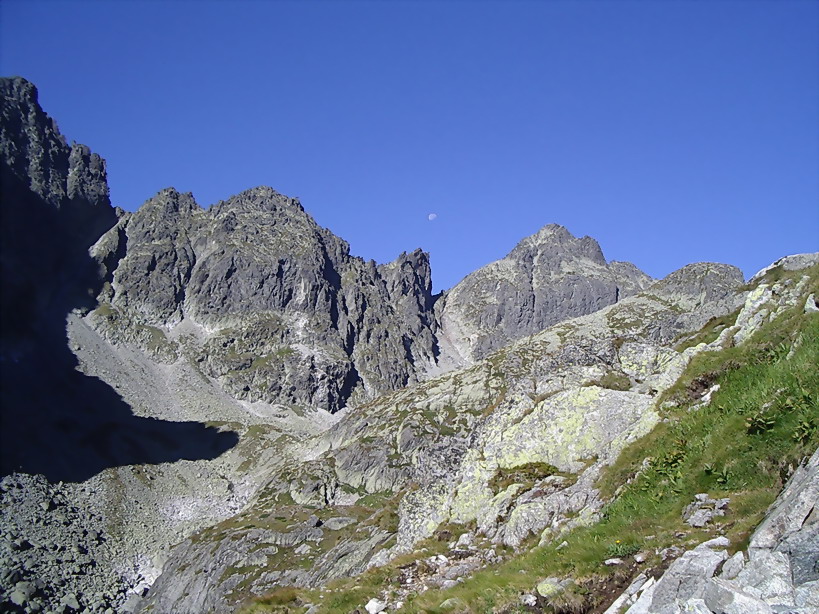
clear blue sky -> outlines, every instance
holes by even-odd
[[[737,264],[748,275],[787,253],[819,250],[819,1],[719,2],[604,1],[552,2],[187,2],[3,1],[0,5],[0,66],[4,75],[22,75],[38,85],[41,102],[69,140],[84,142],[107,159],[113,203],[131,211],[164,186],[192,192],[203,207],[250,187],[265,184],[300,200],[317,221],[351,243],[353,253],[382,262],[420,246],[431,253],[435,289],[448,288],[474,269],[506,254],[520,239],[552,221],[599,240],[608,259],[631,260],[656,278],[692,261],[712,260]]]

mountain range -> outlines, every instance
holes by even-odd
[[[451,289],[433,295],[429,255],[420,249],[382,265],[351,255],[349,244],[315,222],[298,200],[259,186],[203,209],[191,194],[165,188],[132,213],[111,206],[104,160],[84,145],[69,144],[39,105],[35,86],[22,78],[1,79],[0,146],[2,153],[2,464],[0,534],[0,598],[6,611],[202,613],[247,612],[515,611],[602,612],[618,603],[634,612],[808,611],[819,606],[817,460],[803,463],[818,446],[816,372],[798,370],[816,357],[819,254],[789,256],[747,282],[736,266],[698,262],[656,281],[628,262],[607,261],[598,243],[552,223],[522,241],[505,257],[473,272]],[[790,370],[766,408],[734,407],[748,437],[782,428],[780,458],[762,471],[771,481],[752,503],[741,503],[750,486],[737,480],[740,470],[701,461],[707,493],[683,485],[682,462],[695,462],[695,426],[680,431],[679,457],[649,495],[694,505],[678,522],[705,532],[661,528],[629,552],[617,539],[593,573],[542,577],[525,589],[510,581],[493,589],[491,602],[450,593],[541,552],[554,553],[589,527],[602,526],[630,491],[665,456],[634,451],[702,414],[742,370],[769,364],[773,374],[787,357]],[[769,502],[791,475],[792,527],[774,537],[758,532],[738,574],[724,579],[718,565],[747,538]],[[648,577],[660,587],[674,568],[721,559],[697,577],[697,589],[649,593]],[[777,593],[759,553],[764,549],[791,573]],[[705,510],[712,515],[696,528],[684,517]],[[642,462],[610,489],[620,466]],[[435,605],[421,604],[434,591],[442,591]],[[713,521],[729,509],[730,524]]]

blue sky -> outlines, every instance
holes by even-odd
[[[552,221],[599,240],[608,259],[630,260],[657,278],[695,260],[736,263],[748,276],[782,255],[819,249],[819,1],[719,2],[580,1],[576,2],[331,2],[101,2],[4,0],[0,5],[0,66],[4,75],[22,75],[38,85],[41,103],[69,140],[84,142],[107,159],[113,203],[131,211],[165,186],[192,192],[203,207],[255,185],[268,185],[300,200],[317,221],[350,242],[354,254],[384,262],[419,246],[431,253],[435,289],[448,288],[477,267],[503,256],[521,239]]]

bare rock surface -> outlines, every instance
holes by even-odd
[[[316,586],[377,566],[435,536],[450,543],[442,554],[424,556],[402,570],[401,588],[372,597],[368,610],[395,609],[408,596],[434,587],[449,588],[535,535],[544,544],[574,526],[595,521],[602,505],[595,481],[620,450],[659,422],[657,400],[698,353],[741,343],[786,308],[811,304],[804,277],[778,274],[811,265],[814,254],[787,258],[746,286],[737,268],[713,263],[694,263],[655,283],[629,263],[607,262],[596,242],[551,224],[519,244],[507,257],[476,272],[440,298],[432,295],[428,254],[418,250],[381,265],[352,256],[347,243],[317,225],[299,202],[265,187],[253,188],[204,210],[190,194],[164,189],[134,213],[117,212],[109,203],[104,160],[82,145],[69,146],[37,102],[36,89],[23,79],[3,79],[0,130],[3,199],[2,328],[3,475],[0,485],[0,606],[10,612],[56,611],[185,613],[230,612],[243,600],[281,585]],[[635,584],[628,604],[650,593],[663,608],[672,600],[698,612],[755,606],[806,612],[817,605],[815,479],[812,462],[751,543],[748,556],[726,561],[721,578],[711,577],[726,544],[703,545],[676,563],[675,580]],[[695,344],[700,328],[715,316],[726,319],[714,341]]]
[[[563,227],[552,223],[521,242],[504,258],[483,267],[468,276],[444,295],[436,308],[441,324],[442,360],[461,366],[471,364],[512,341],[537,332],[563,320],[593,312],[645,289],[653,280],[630,263],[617,262],[607,263],[597,242],[590,237],[576,238]]]
[[[262,186],[242,193],[203,211],[191,196],[168,188],[144,204],[136,213],[126,216],[95,245],[94,252],[110,280],[100,297],[101,304],[89,321],[113,343],[131,343],[162,361],[171,362],[180,357],[194,363],[236,399],[317,407],[334,412],[351,403],[362,402],[382,392],[415,382],[434,360],[437,351],[428,255],[420,251],[402,255],[394,262],[380,267],[350,255],[348,244],[316,224],[297,201]],[[185,346],[176,341],[177,328],[184,321],[196,332]]]

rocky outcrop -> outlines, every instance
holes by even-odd
[[[424,556],[402,570],[407,586],[371,599],[364,608],[376,612],[429,586],[447,588],[531,537],[546,543],[570,527],[594,521],[603,505],[595,482],[624,446],[659,423],[658,400],[697,354],[742,343],[787,308],[816,308],[803,276],[789,274],[817,261],[812,255],[792,257],[757,275],[748,291],[737,268],[709,263],[692,264],[655,283],[629,263],[607,262],[596,242],[551,225],[520,243],[507,257],[471,275],[441,298],[432,296],[428,255],[418,249],[382,266],[351,256],[348,244],[314,222],[298,201],[261,186],[205,209],[191,195],[164,189],[135,213],[117,215],[109,204],[104,161],[79,144],[69,147],[39,106],[33,86],[20,79],[2,81],[3,239],[3,469],[25,470],[0,481],[0,600],[7,611],[69,610],[178,612],[229,611],[244,599],[282,585],[319,586],[410,552],[424,538],[452,539],[444,555]],[[729,558],[715,579],[725,544],[713,542],[680,559],[668,581],[655,583],[652,600],[734,612],[750,603],[795,608],[815,606],[815,488],[809,486],[781,507],[799,521],[770,520],[745,556]],[[688,510],[691,526],[712,524],[726,503],[705,497]],[[629,594],[630,604],[647,594],[648,581]],[[714,318],[722,320],[705,338],[699,329]]]
[[[71,311],[90,308],[102,282],[96,263],[88,257],[88,249],[117,219],[109,201],[104,160],[82,145],[68,145],[52,119],[39,106],[36,87],[22,78],[0,79],[0,246],[0,278],[3,284],[0,299],[0,391],[2,451],[0,469],[4,475],[13,470],[42,470],[59,446],[57,410],[72,414],[72,396],[62,384],[71,379],[76,362],[65,344],[65,316]],[[48,384],[43,386],[43,374],[48,374]]]
[[[39,106],[37,88],[23,78],[0,78],[0,95],[2,99],[0,110],[0,155],[7,170],[35,194],[52,207],[73,209],[74,215],[87,216],[90,209],[96,210],[105,221],[110,221],[112,211],[103,217],[110,205],[105,162],[99,155],[90,152],[87,146],[80,144],[67,145],[56,124]],[[94,228],[86,228],[87,235],[96,239],[106,227],[99,224]]]
[[[622,610],[630,614],[677,614],[681,612],[697,612],[703,614],[771,614],[778,612],[808,614],[819,610],[819,449],[805,464],[797,469],[751,538],[746,552],[739,551],[729,559],[726,549],[730,544],[725,537],[710,540],[687,552],[673,563],[657,582],[647,581],[635,590],[622,596],[608,609],[606,614],[616,614]]]
[[[521,242],[504,258],[485,266],[471,274],[444,295],[436,308],[441,324],[442,361],[462,366],[471,364],[512,341],[537,332],[560,321],[594,312],[645,289],[653,280],[630,263],[615,262],[607,263],[598,243],[590,237],[576,238],[563,227],[551,224]]]
[[[9,345],[13,338],[30,337],[33,330],[43,326],[43,320],[58,312],[62,317],[69,308],[88,303],[88,289],[99,288],[96,268],[87,256],[87,250],[117,219],[109,200],[104,160],[81,144],[68,145],[54,122],[40,107],[35,86],[21,78],[1,78],[0,83],[0,174],[2,218],[2,336],[7,352],[13,351]]]
[[[111,283],[100,296],[103,306],[91,320],[112,342],[132,342],[162,359],[173,361],[184,354],[237,399],[323,408],[332,411],[413,382],[434,362],[437,349],[428,255],[418,250],[382,267],[350,255],[347,243],[317,225],[298,202],[267,188],[255,188],[203,211],[190,195],[167,189],[127,216],[94,247],[96,258],[105,266]],[[167,337],[184,319],[199,330],[199,345],[186,354]],[[140,343],[139,332],[152,326],[154,336]]]

